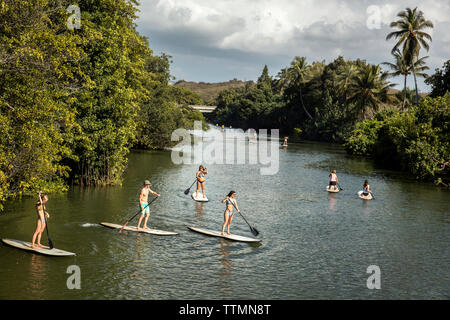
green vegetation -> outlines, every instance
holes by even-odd
[[[427,78],[425,82],[433,88],[430,94],[431,97],[443,96],[448,92],[450,92],[450,59],[444,63],[442,70],[438,69],[435,70],[435,74]]]
[[[355,129],[345,145],[347,150],[351,154],[367,155],[371,156],[379,163],[386,167],[407,171],[413,174],[419,179],[426,179],[448,184],[450,176],[450,92],[444,96],[435,98],[428,97],[422,100],[417,107],[413,107],[405,112],[394,110],[385,110],[375,115],[373,119],[363,121],[357,124]]]
[[[369,117],[381,107],[386,106],[390,98],[388,91],[392,85],[386,81],[387,73],[381,71],[379,66],[371,65],[362,60],[350,61],[340,57],[328,64],[321,62],[308,63],[304,57],[295,57],[290,66],[281,70],[275,78],[270,77],[266,65],[256,84],[250,84],[243,88],[226,90],[220,93],[217,99],[217,107],[211,116],[214,122],[244,128],[280,128],[282,134],[291,134],[295,128],[301,129],[303,138],[315,140],[334,142],[344,142],[346,137],[358,120]]]
[[[199,82],[199,83],[181,80],[175,83],[174,86],[189,89],[194,92],[198,94],[202,99],[201,103],[195,103],[200,104],[214,105],[216,99],[221,91],[245,87],[248,83],[252,83],[252,81],[245,82],[235,79],[226,82],[215,83],[211,83]]]
[[[173,129],[180,126],[191,126],[195,119],[204,120],[201,114],[188,108],[178,106],[202,101],[200,97],[186,89],[172,87],[168,85],[170,61],[168,55],[154,56],[147,40],[136,31],[136,1],[117,0],[87,1],[80,2],[81,16],[81,29],[68,30],[66,23],[69,15],[65,12],[71,1],[36,0],[32,1],[2,0],[0,4],[0,99],[0,201],[42,190],[49,192],[65,191],[70,183],[89,185],[118,184],[125,169],[130,148],[137,147],[152,149],[170,145],[170,134]]]

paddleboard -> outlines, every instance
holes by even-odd
[[[150,229],[146,230],[142,229],[138,231],[136,226],[125,226],[124,230],[136,232],[145,233],[156,235],[165,236],[172,235],[176,235],[179,233],[154,229]],[[100,225],[110,228],[115,229],[120,229],[124,226],[122,225],[114,224],[105,222],[101,222]]]
[[[232,235],[221,235],[221,231],[216,231],[205,229],[198,228],[194,227],[189,227],[187,228],[195,232],[196,232],[210,236],[217,237],[219,237],[235,241],[246,242],[250,242],[248,243],[255,242],[259,242],[262,240],[258,239],[252,238],[236,235],[230,234]]]
[[[326,188],[327,191],[331,193],[336,193],[340,191],[339,188],[335,188],[337,189],[335,191],[333,187],[333,189],[329,189],[329,184]]]
[[[193,193],[192,194],[192,198],[196,201],[203,202],[207,202],[209,201],[207,197],[203,197],[203,194],[200,192],[199,192],[197,197],[195,197],[196,192],[195,192]]]
[[[58,249],[55,248],[51,249],[48,247],[39,247],[31,248],[31,244],[32,243],[19,240],[7,239],[2,239],[3,243],[19,249],[50,256],[75,256],[76,254],[74,253]]]
[[[372,200],[373,198],[371,194],[367,195],[369,196],[364,196],[362,195],[363,191],[362,190],[358,192],[359,199],[360,198],[366,200]]]

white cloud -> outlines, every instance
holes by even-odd
[[[417,7],[425,13],[425,17],[435,22],[435,30],[429,30],[434,37],[430,53],[437,54],[430,61],[441,64],[446,59],[450,58],[449,37],[448,27],[450,22],[450,1],[426,0],[369,1],[353,0],[304,0],[298,1],[282,0],[142,0],[139,27],[147,36],[160,35],[160,42],[166,40],[169,52],[176,45],[173,55],[196,52],[200,55],[216,54],[220,56],[221,52],[236,51],[249,55],[286,56],[305,55],[310,60],[333,59],[340,54],[349,57],[372,58],[374,63],[380,63],[390,58],[388,49],[393,46],[394,40],[385,41],[386,34],[391,31],[388,24],[395,19],[397,13],[407,7]],[[370,30],[366,25],[368,17],[367,8],[373,4],[380,8],[381,29]]]

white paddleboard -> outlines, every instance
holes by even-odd
[[[6,244],[16,248],[41,254],[51,256],[75,256],[76,254],[74,253],[58,249],[55,248],[51,249],[48,247],[39,247],[35,246],[35,249],[31,248],[31,244],[32,243],[19,240],[7,239],[2,239],[2,241]]]
[[[336,193],[340,191],[338,187],[337,187],[335,191],[333,187],[333,189],[328,188],[330,187],[329,184],[326,188],[327,191],[331,193]]]
[[[262,240],[258,239],[252,238],[236,235],[230,234],[232,235],[221,235],[221,231],[215,231],[193,227],[188,227],[190,230],[203,234],[215,237],[219,237],[235,241],[246,242],[259,242]]]
[[[209,201],[207,197],[203,197],[203,194],[200,192],[199,192],[197,197],[195,197],[196,192],[195,192],[193,193],[192,194],[192,198],[196,201],[203,202],[207,202]]]
[[[179,233],[154,229],[148,229],[146,230],[142,229],[138,231],[136,226],[125,226],[124,230],[136,232],[145,233],[156,235],[165,236],[172,235],[176,235]],[[122,225],[114,224],[105,222],[101,222],[100,225],[110,228],[115,229],[120,229],[124,226]]]
[[[366,200],[372,200],[373,198],[371,194],[370,195],[370,192],[368,196],[363,196],[363,194],[362,196],[363,192],[362,190],[358,192],[359,199],[360,198]]]

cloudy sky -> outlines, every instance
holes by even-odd
[[[418,7],[436,27],[427,31],[433,36],[430,52],[421,51],[421,56],[429,54],[428,63],[431,72],[450,58],[450,0],[393,0],[389,1],[367,0],[141,0],[138,27],[139,32],[149,38],[151,47],[157,55],[164,52],[173,56],[172,74],[179,80],[212,82],[227,81],[234,78],[242,80],[256,80],[262,70],[264,64],[268,64],[270,75],[276,75],[280,69],[288,65],[294,56],[306,56],[309,62],[324,60],[328,63],[340,55],[349,59],[362,58],[371,63],[379,64],[385,61],[392,61],[390,50],[394,44],[394,40],[386,41],[385,37],[391,30],[389,23],[394,20],[397,13],[407,7]],[[420,90],[427,91],[428,87],[420,80]],[[413,86],[412,77],[409,81],[409,87]],[[398,78],[395,82],[402,82]]]

